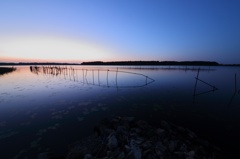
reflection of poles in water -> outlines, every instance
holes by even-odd
[[[231,105],[236,94],[237,93],[234,93],[231,98],[229,102],[228,106],[232,106]]]
[[[194,97],[196,93],[196,89],[198,80],[197,81],[198,78],[200,69],[198,69],[196,80],[194,90]]]
[[[87,71],[89,70],[86,70],[85,79],[88,86],[87,74]]]
[[[237,90],[237,86],[236,79],[236,72],[235,75],[235,91],[234,91],[236,95]]]
[[[237,92],[237,75],[235,72],[234,79],[234,92],[231,98],[228,106],[230,106],[232,103],[234,98],[237,93],[239,94],[240,90]]]
[[[100,83],[99,72],[99,68],[98,70],[98,84],[100,87]]]
[[[107,70],[107,85],[109,88],[108,81],[108,74],[109,70]]]
[[[82,71],[83,83],[85,83],[84,80],[84,70],[82,68]]]
[[[117,80],[118,76],[118,68],[117,66],[116,77],[116,87],[118,88]]]
[[[195,102],[195,98],[196,96],[205,94],[216,91],[217,90],[218,90],[216,87],[200,79],[199,78],[200,68],[199,68],[197,73],[197,77],[195,77],[196,80],[194,88],[194,95],[193,93],[194,99],[194,104]],[[198,81],[202,82],[202,83],[211,87],[213,88],[210,90],[198,93],[196,93]]]
[[[116,70],[108,70],[110,69],[104,70],[103,69],[101,70],[97,69],[98,82],[96,84],[95,79],[95,69],[74,69],[73,67],[69,67],[69,68],[66,66],[62,67],[58,66],[59,67],[53,66],[44,66],[40,67],[34,66],[30,66],[31,73],[32,72],[38,74],[38,73],[42,73],[45,75],[57,76],[62,77],[65,79],[69,79],[72,81],[76,82],[80,82],[84,84],[86,83],[88,85],[95,85],[105,87],[127,88],[138,87],[142,87],[154,82],[154,80],[147,76],[142,74],[130,72],[122,71]],[[145,84],[133,86],[119,86],[118,83],[118,74],[120,73],[127,73],[129,74],[141,76],[146,78]],[[112,87],[109,83],[109,72],[115,72],[115,85],[113,86]],[[100,77],[100,71],[102,72],[106,71],[106,81],[107,85],[101,84]],[[77,73],[78,71],[82,71],[82,81],[79,81],[78,75]],[[92,82],[93,83],[89,82],[88,78],[91,77],[90,73],[88,76],[88,70],[92,71]]]
[[[93,83],[94,86],[94,70],[92,70]]]

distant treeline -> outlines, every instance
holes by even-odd
[[[39,62],[41,63],[35,62],[28,62],[30,63],[26,62],[27,63],[23,62],[18,62],[20,63],[0,63],[0,67],[1,66],[5,65],[4,66],[12,65],[10,66],[15,65],[79,65],[81,64],[73,63],[59,63],[49,62],[51,63],[45,62]]]
[[[214,61],[118,61],[106,62],[98,61],[94,61],[92,62],[82,62],[81,64],[79,63],[63,63],[45,62],[39,62],[41,63],[35,62],[26,62],[12,63],[8,63],[0,62],[0,66],[6,66],[23,65],[146,65],[150,66],[153,65],[160,65],[158,66],[165,65],[177,65],[196,66],[240,66],[240,64],[220,64]]]
[[[240,66],[240,64],[224,64],[221,66]]]
[[[208,61],[184,61],[180,62],[176,61],[144,61],[121,61],[105,62],[99,61],[96,61],[92,62],[84,62],[80,65],[184,65],[201,66],[219,66],[220,64],[216,62]]]

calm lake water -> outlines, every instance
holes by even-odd
[[[157,126],[160,119],[163,119],[178,125],[188,128],[196,133],[200,137],[207,140],[223,149],[232,153],[240,150],[239,144],[240,140],[240,67],[201,67],[198,77],[200,80],[195,79],[198,73],[198,67],[169,66],[152,67],[128,66],[100,66],[102,67],[94,66],[58,66],[51,69],[47,66],[38,68],[26,66],[19,66],[16,71],[0,76],[0,158],[36,158],[39,153],[48,152],[59,155],[64,155],[69,151],[69,146],[78,140],[93,133],[93,127],[99,123],[103,118],[110,118],[114,116],[132,116],[137,118],[146,120],[151,124]],[[236,75],[236,89],[235,86],[235,73]],[[217,90],[212,87],[215,86]]]

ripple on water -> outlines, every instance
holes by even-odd
[[[34,113],[30,115],[30,118],[33,119],[36,117],[37,113]]]
[[[70,110],[75,108],[75,106],[73,105],[71,106],[69,106],[68,109]]]
[[[4,127],[6,125],[6,121],[1,121],[0,123],[0,127]]]
[[[92,111],[98,111],[100,110],[96,107],[92,107],[91,110]]]
[[[31,148],[39,147],[40,146],[39,142],[43,139],[40,137],[36,139],[31,142],[30,145]]]
[[[78,106],[87,106],[93,103],[90,101],[86,101],[88,102],[80,102],[79,101]]]
[[[19,124],[21,125],[19,126],[28,126],[32,123],[30,122],[23,122]]]
[[[58,123],[53,124],[55,125],[51,125],[43,129],[39,129],[37,133],[36,134],[37,136],[41,136],[46,133],[50,130],[55,130],[61,125]]]
[[[84,119],[84,117],[77,117],[78,122],[82,122]]]
[[[0,140],[3,139],[14,136],[14,135],[19,134],[18,132],[9,130],[5,130],[7,131],[1,131],[0,134]]]

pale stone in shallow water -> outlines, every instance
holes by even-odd
[[[49,157],[48,158],[48,153],[46,152],[42,153],[39,154],[37,159],[48,159]]]
[[[79,122],[83,121],[84,117],[77,117],[77,119]]]
[[[125,159],[125,154],[126,153],[122,152],[118,155],[117,159]]]
[[[142,153],[141,155],[141,150],[140,149],[136,143],[136,141],[135,140],[131,140],[130,142],[130,146],[135,159],[141,159]]]
[[[84,159],[93,159],[92,155],[90,154],[86,154],[84,157]]]
[[[116,137],[114,133],[113,133],[109,135],[108,140],[108,144],[107,144],[109,148],[109,149],[113,149],[117,147],[118,146],[118,142]]]
[[[172,152],[176,149],[177,145],[177,141],[172,140],[169,142],[169,146],[168,146],[170,151]]]
[[[192,157],[196,154],[195,153],[194,151],[189,151],[187,154],[187,155]]]
[[[158,135],[162,135],[165,131],[164,129],[158,128],[156,131],[156,132]]]

